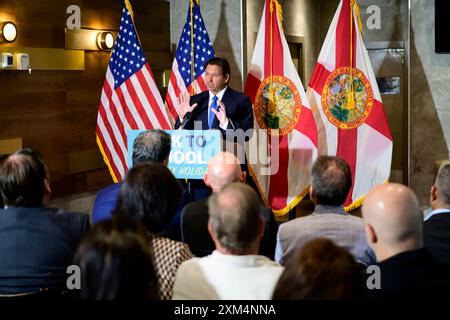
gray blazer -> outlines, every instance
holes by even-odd
[[[333,206],[317,205],[314,212],[308,216],[294,219],[281,225],[278,230],[275,257],[275,261],[281,264],[284,264],[297,247],[302,247],[308,242],[316,238],[326,238],[331,240],[336,244],[348,250],[355,258],[358,262],[367,266],[376,262],[374,254],[368,246],[365,234],[363,221],[361,218],[350,215],[343,210],[342,206]]]

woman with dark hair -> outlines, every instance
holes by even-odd
[[[81,267],[82,281],[80,295],[80,299],[95,300],[138,299],[158,299],[157,278],[147,240],[145,228],[137,222],[130,219],[114,219],[97,223],[83,240],[79,247],[75,256],[75,264]]]
[[[117,205],[113,212],[113,216],[131,218],[140,222],[145,226],[150,245],[153,249],[154,264],[158,278],[160,297],[162,299],[171,299],[175,275],[181,263],[191,258],[192,254],[186,244],[172,240],[165,236],[165,230],[167,230],[167,225],[171,222],[180,202],[182,190],[180,185],[167,167],[160,163],[146,162],[134,166],[128,173],[122,185],[118,200]]]
[[[309,242],[302,248],[297,250],[287,262],[285,270],[281,276],[274,291],[273,300],[323,300],[352,299],[359,300],[364,299],[365,292],[363,280],[360,267],[351,254],[346,250],[336,245],[331,241],[327,239],[317,239]]]

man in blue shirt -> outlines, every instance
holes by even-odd
[[[134,141],[132,159],[133,166],[140,163],[150,161],[158,162],[167,165],[171,148],[171,136],[163,130],[156,129],[158,130],[145,131],[139,134]],[[110,219],[112,215],[112,211],[116,205],[117,197],[120,191],[121,183],[115,183],[99,191],[95,199],[92,212],[92,221],[94,224],[102,220]],[[169,237],[174,238],[174,240],[178,240],[180,238],[179,233],[180,213],[181,207],[180,205],[180,210],[177,211],[171,226],[168,226]],[[184,189],[181,205],[188,203],[190,199],[189,193]]]

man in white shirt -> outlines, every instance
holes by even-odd
[[[267,300],[271,298],[279,277],[283,271],[283,267],[265,257],[258,254],[260,240],[264,232],[265,223],[262,216],[258,196],[252,188],[242,183],[231,183],[219,192],[212,195],[208,201],[209,211],[209,217],[208,230],[217,248],[211,255],[201,258],[194,258],[183,263],[178,270],[175,280],[173,298],[175,300],[189,299],[200,300],[210,299]]]

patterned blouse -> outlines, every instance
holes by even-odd
[[[160,296],[160,300],[168,300],[172,299],[173,287],[176,273],[181,263],[192,258],[193,257],[188,245],[182,242],[175,241],[168,238],[157,236],[150,234],[150,241],[153,248],[154,259],[154,263],[158,280]]]

